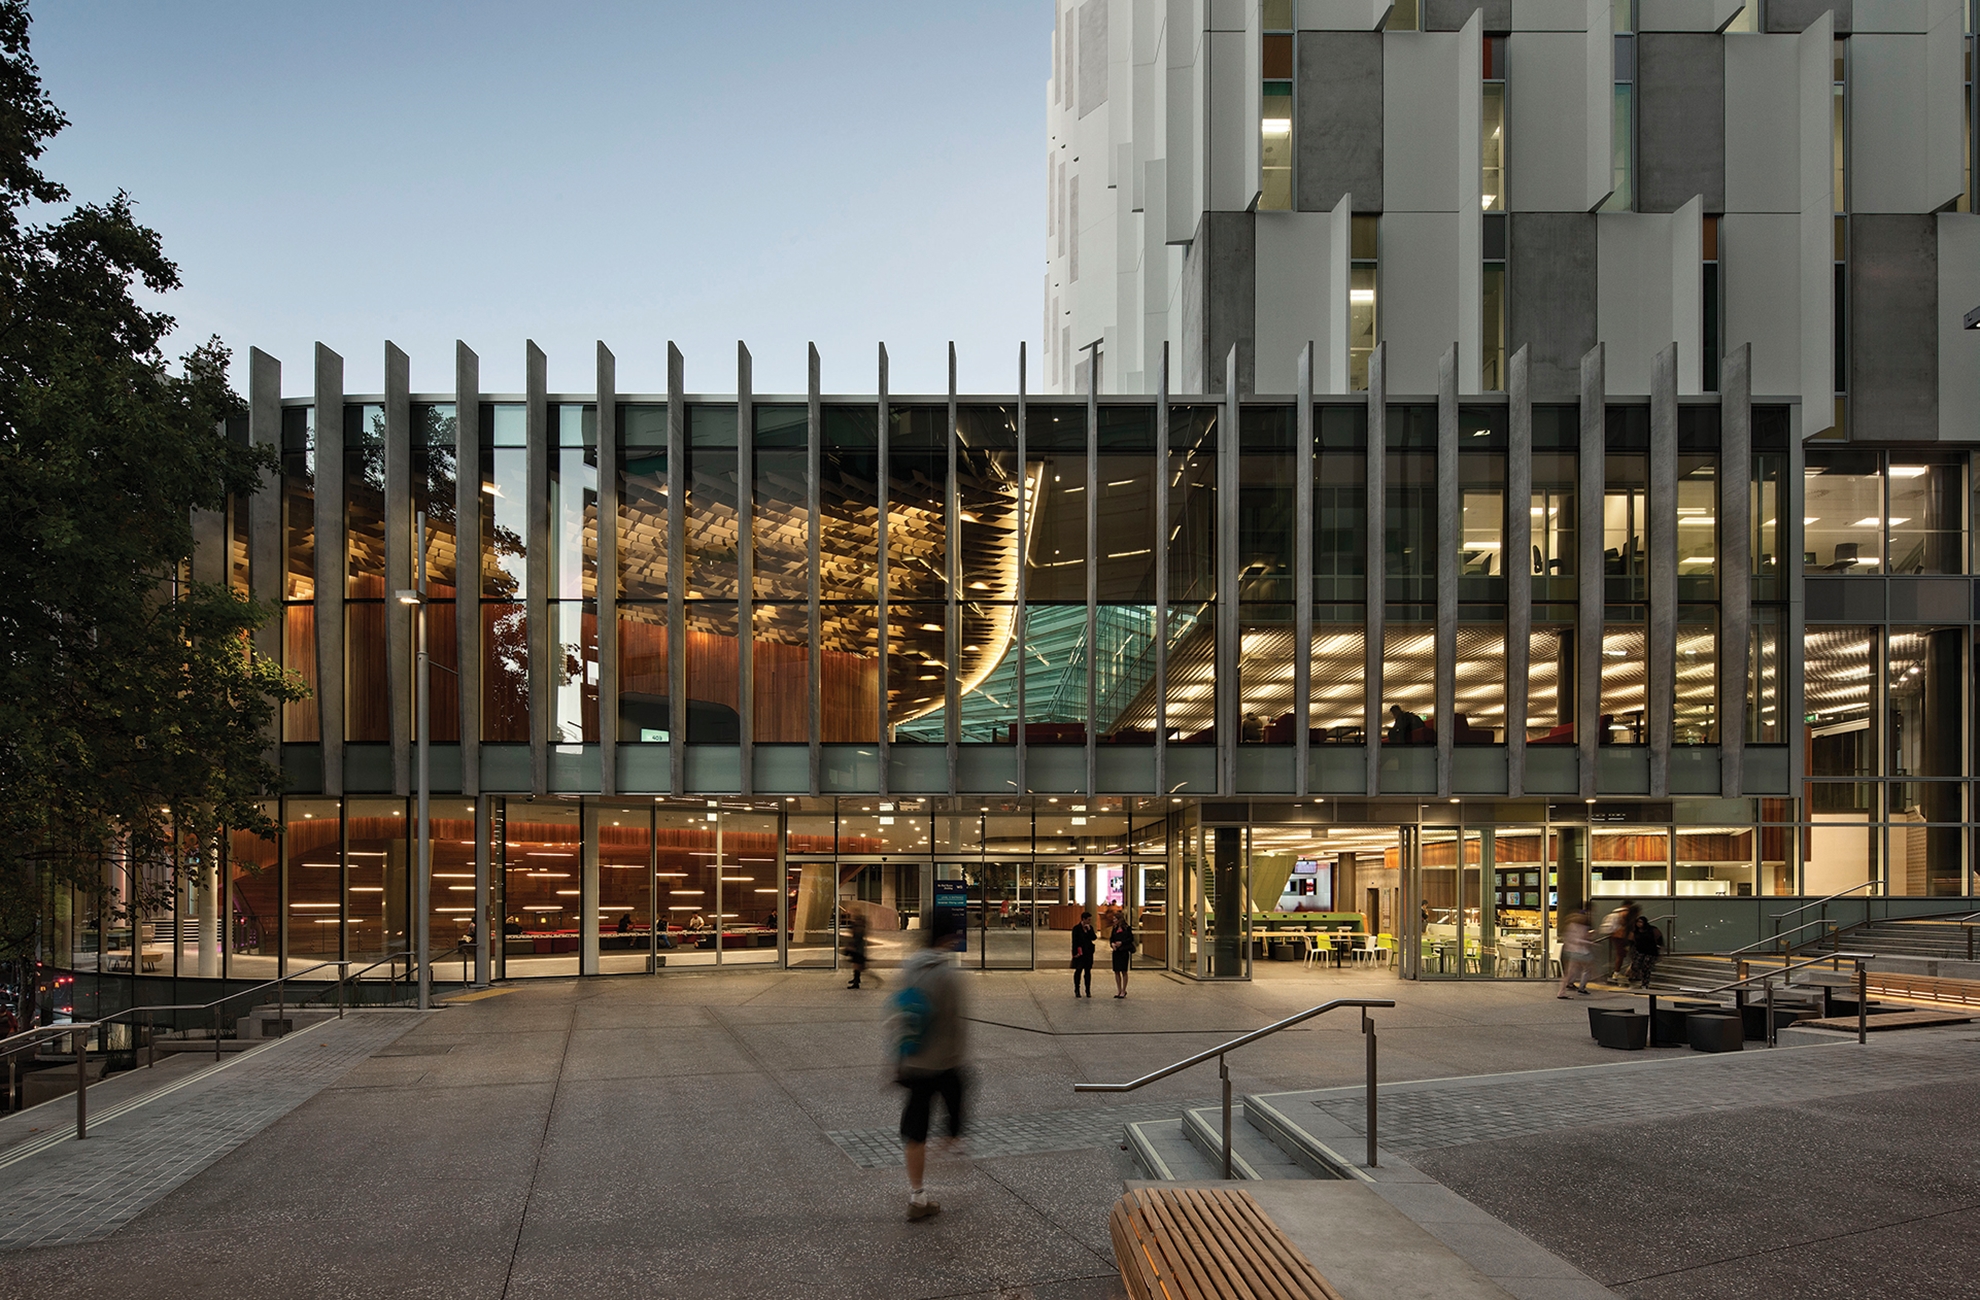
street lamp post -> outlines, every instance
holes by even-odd
[[[420,1010],[430,1009],[429,924],[431,846],[430,827],[430,695],[427,628],[426,516],[423,510],[416,515],[414,534],[416,550],[416,588],[397,593],[401,603],[416,606],[415,709],[417,850],[415,872],[414,962],[416,967],[417,1005]]]

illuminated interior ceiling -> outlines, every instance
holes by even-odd
[[[1872,694],[1872,635],[1864,628],[1809,629],[1806,636],[1804,692],[1805,709],[1818,733],[1828,730],[1851,730],[1867,726]]]

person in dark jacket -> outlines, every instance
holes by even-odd
[[[1649,986],[1657,960],[1664,947],[1664,941],[1660,930],[1645,917],[1638,915],[1635,920],[1630,942],[1634,960],[1631,977],[1645,988]]]
[[[859,990],[868,965],[867,921],[859,911],[851,912],[844,952],[853,975],[846,987]]]
[[[1071,941],[1073,982],[1076,997],[1082,996],[1081,983],[1084,978],[1084,996],[1091,997],[1091,978],[1097,945],[1097,932],[1091,921],[1091,911],[1082,911],[1079,921],[1072,931]]]

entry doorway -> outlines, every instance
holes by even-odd
[[[1545,980],[1557,974],[1560,948],[1556,922],[1560,905],[1559,875],[1562,831],[1541,826],[1427,826],[1403,828],[1403,881],[1410,932],[1403,956],[1403,973],[1409,978]]]

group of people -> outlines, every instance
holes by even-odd
[[[1139,943],[1124,908],[1110,907],[1103,910],[1101,926],[1106,932],[1111,954],[1111,963],[1117,989],[1115,999],[1126,999],[1131,958]],[[1091,912],[1083,910],[1071,934],[1071,964],[1075,997],[1091,997],[1092,972],[1101,930],[1095,927]]]
[[[1632,900],[1626,900],[1605,917],[1598,931],[1591,927],[1591,914],[1579,908],[1569,913],[1564,921],[1562,939],[1562,979],[1557,997],[1589,996],[1588,980],[1593,968],[1595,943],[1598,938],[1608,945],[1610,960],[1609,982],[1648,987],[1665,944],[1662,932],[1644,915],[1640,906]]]

